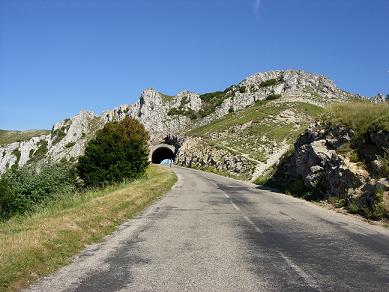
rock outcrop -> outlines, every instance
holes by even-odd
[[[355,133],[351,130],[344,127],[332,127],[319,124],[315,124],[299,137],[295,143],[293,153],[282,160],[273,176],[267,184],[298,196],[302,196],[314,199],[327,199],[331,197],[335,197],[343,201],[346,207],[353,208],[367,217],[374,219],[380,217],[377,213],[378,206],[389,204],[389,174],[383,169],[378,170],[369,162],[382,160],[388,152],[389,146],[389,132],[381,131],[370,131],[360,144],[361,149],[369,148],[372,152],[366,160],[361,152],[358,160],[351,156],[352,151],[346,147],[353,138]],[[389,215],[389,209],[382,211]]]
[[[182,144],[176,156],[176,163],[183,166],[193,168],[210,171],[235,177],[247,180],[251,178],[256,168],[257,164],[256,162],[238,154],[232,152],[226,149],[211,146],[200,138],[187,138]]]
[[[94,134],[97,130],[101,128],[104,124],[100,118],[95,116],[92,112],[82,111],[72,118],[60,122],[54,125],[50,134],[36,137],[24,142],[17,142],[4,146],[0,146],[0,175],[8,169],[12,167],[21,167],[27,164],[40,163],[51,161],[57,162],[62,160],[71,161],[75,161],[84,152],[86,143]]]

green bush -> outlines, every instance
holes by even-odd
[[[384,205],[383,197],[384,191],[382,190],[378,190],[375,195],[371,198],[366,199],[362,197],[360,203],[359,202],[360,208],[360,213],[365,217],[372,220],[379,220],[383,218],[385,212]]]
[[[73,147],[76,143],[77,142],[70,142],[66,144],[65,147],[65,148],[69,148]]]
[[[234,95],[236,87],[234,85],[227,88],[223,91],[218,91],[204,94],[200,95],[200,99],[202,100],[202,108],[199,112],[200,117],[205,117],[215,112],[216,108],[222,104],[224,100]],[[246,92],[246,87],[242,86],[237,89],[242,93]]]
[[[46,154],[48,151],[48,143],[46,140],[42,140],[37,143],[38,149],[34,152],[33,148],[32,150],[31,148],[29,155],[30,159],[31,159],[29,163],[33,163],[38,161],[42,159]]]
[[[79,158],[77,169],[79,176],[84,182],[85,186],[89,187],[104,186],[104,185],[122,181],[126,179],[131,180],[143,175],[145,170],[148,165],[148,153],[149,155],[148,144],[149,136],[142,124],[132,118],[127,117],[119,122],[115,122],[107,123],[104,128],[96,133],[96,138],[91,140],[86,147],[85,154]]]
[[[7,172],[0,180],[0,219],[7,219],[17,214],[22,214],[28,212],[32,212],[36,207],[41,205],[57,196],[68,194],[75,191],[76,187],[76,174],[73,168],[67,165],[61,164],[49,164],[38,170],[36,168],[26,167]]]
[[[264,81],[260,83],[260,87],[267,87],[277,85],[279,81],[276,79],[271,79]]]
[[[282,95],[280,94],[270,94],[272,95],[268,95],[266,98],[266,100],[274,100],[282,97]]]

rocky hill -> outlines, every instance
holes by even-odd
[[[322,121],[313,125],[300,136],[294,144],[294,149],[282,158],[280,162],[273,169],[269,169],[267,176],[262,178],[262,183],[275,187],[296,196],[314,200],[326,200],[353,213],[358,213],[368,218],[373,219],[389,218],[389,104],[376,105],[364,103],[331,106],[328,110],[329,116],[324,117]]]
[[[301,71],[288,70],[255,74],[236,84],[221,91],[204,94],[198,94],[190,92],[182,92],[174,96],[165,95],[153,89],[146,89],[134,105],[122,105],[99,116],[91,112],[82,111],[78,115],[55,124],[50,133],[37,136],[25,141],[16,142],[0,146],[0,175],[11,168],[20,167],[29,164],[37,164],[47,161],[64,161],[75,162],[82,153],[88,140],[108,121],[119,120],[129,116],[139,119],[150,133],[151,139],[150,143],[155,144],[174,138],[178,164],[216,171],[246,179],[253,179],[262,174],[264,170],[273,165],[295,139],[320,112],[320,108],[332,101],[356,99],[361,97],[346,92],[336,87],[333,82],[326,77]]]

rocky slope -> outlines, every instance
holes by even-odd
[[[281,154],[275,150],[280,147],[286,149],[293,139],[294,135],[306,126],[306,122],[311,119],[315,110],[309,109],[305,111],[299,104],[303,103],[317,107],[336,100],[347,100],[361,97],[345,92],[337,88],[332,81],[322,76],[301,71],[288,70],[255,74],[221,92],[215,92],[201,95],[189,92],[182,92],[175,96],[168,96],[151,89],[145,90],[134,105],[122,105],[99,116],[89,112],[81,112],[76,116],[58,123],[53,127],[50,134],[34,137],[29,140],[0,146],[0,175],[10,168],[49,161],[75,161],[83,153],[87,141],[108,121],[119,120],[129,116],[139,119],[150,133],[152,145],[164,141],[166,137],[195,137],[197,129],[216,123],[219,118],[235,116],[250,108],[255,108],[259,111],[258,106],[270,112],[261,118],[250,117],[251,112],[247,113],[244,123],[233,122],[219,131],[203,133],[198,138],[204,140],[188,140],[185,147],[178,151],[177,162],[183,165],[194,165],[195,158],[206,167],[213,167],[231,174],[240,174],[244,168],[242,177],[251,178],[271,165],[274,158]],[[273,125],[279,123],[286,125],[279,131],[272,131]],[[197,155],[197,150],[203,150],[205,142],[208,146],[209,152]],[[256,131],[267,127],[269,134],[257,135]],[[222,149],[217,149],[208,142],[215,141]],[[194,153],[193,160],[189,156],[188,151]],[[247,138],[239,139],[247,134]],[[278,110],[272,111],[272,107]],[[289,135],[292,130],[293,135]]]
[[[358,136],[354,130],[343,126],[334,126],[317,123],[298,138],[294,145],[294,151],[290,154],[285,156],[274,170],[266,184],[280,189],[293,195],[315,200],[328,200],[334,203],[338,207],[343,207],[354,213],[359,213],[368,218],[374,219],[389,218],[389,130],[381,128],[370,129],[362,136]]]

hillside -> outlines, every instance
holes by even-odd
[[[252,180],[261,175],[263,171],[275,163],[286,152],[297,137],[320,114],[322,107],[302,102],[282,102],[275,100],[265,100],[257,102],[252,106],[237,112],[233,112],[204,126],[192,129],[184,133],[187,138],[180,149],[177,158],[177,163],[182,165],[211,171],[243,179]]]
[[[178,164],[212,170],[218,169],[222,173],[252,180],[271,165],[286,151],[297,136],[320,112],[320,108],[333,101],[343,101],[362,98],[337,88],[331,80],[323,76],[302,71],[287,70],[254,74],[222,91],[200,94],[186,91],[170,97],[153,89],[146,89],[135,104],[129,105],[125,104],[105,112],[100,117],[91,112],[81,112],[72,118],[66,119],[54,125],[50,133],[24,141],[0,146],[0,175],[12,167],[21,167],[27,164],[37,164],[49,161],[75,162],[83,152],[86,144],[96,131],[109,121],[120,120],[127,116],[137,118],[150,133],[151,146],[167,141],[175,146]],[[194,146],[190,139],[209,145],[211,152],[218,151],[216,155],[208,155],[207,159],[193,157],[188,164],[188,159],[193,152],[187,153],[188,144]],[[195,159],[200,161],[196,166]]]
[[[261,183],[277,188],[292,195],[312,200],[325,200],[352,213],[357,213],[374,220],[380,219],[384,217],[389,218],[389,103],[360,103],[353,103],[333,104],[327,108],[321,120],[309,127],[294,143],[293,151],[283,157],[277,165],[261,178]]]
[[[26,141],[34,137],[45,135],[49,134],[51,132],[48,130],[30,130],[22,131],[2,130],[0,128],[0,145],[9,144],[16,142],[21,142]]]

